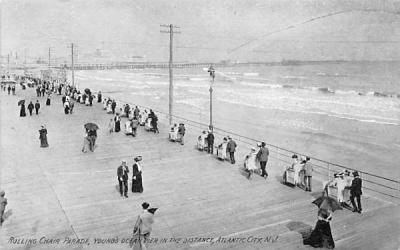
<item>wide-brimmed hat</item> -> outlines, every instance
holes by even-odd
[[[133,159],[137,162],[142,160],[142,156],[138,156]]]
[[[146,209],[150,206],[149,203],[145,202],[142,203],[142,208],[145,209]]]
[[[353,174],[354,177],[360,176],[359,175],[358,171],[354,171]]]

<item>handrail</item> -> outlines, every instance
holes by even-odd
[[[390,186],[367,179],[366,176],[370,176],[390,182],[394,184],[400,184],[400,181],[377,175],[363,171],[359,171],[355,169],[347,167],[316,158],[309,156],[314,161],[325,164],[329,167],[322,166],[313,162],[312,165],[314,166],[328,171],[328,175],[330,178],[332,169],[331,170],[330,166],[337,167],[359,172],[361,177],[365,182],[373,184],[381,187],[400,192],[399,188],[390,187]],[[253,145],[254,142],[258,142],[260,141],[249,137],[237,134],[237,133],[214,127],[214,133],[223,136],[225,135],[220,132],[223,132],[238,138],[234,138],[240,141],[249,145]],[[285,157],[289,159],[292,154],[305,155],[300,153],[287,149],[271,144],[267,143],[265,144],[274,149],[270,151],[278,155]],[[172,115],[172,117],[180,119],[190,123],[188,125],[202,129],[207,128],[208,124],[196,121],[176,115]],[[126,103],[130,105],[136,106],[147,109],[151,109],[156,112],[168,116],[169,114],[163,111],[154,109],[147,106],[134,104],[123,100],[116,100],[120,103]],[[369,188],[364,186],[365,189],[391,197],[400,199],[400,195],[398,196],[394,196],[390,194],[381,192],[377,190]],[[274,158],[282,162],[289,163],[290,165],[290,161],[286,161],[277,157],[272,157],[270,158]],[[278,151],[280,150],[291,154],[289,155],[284,154]],[[113,93],[113,91],[108,92],[102,92],[105,93]],[[249,141],[253,142],[253,143],[247,142]]]

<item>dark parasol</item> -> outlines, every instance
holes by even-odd
[[[99,126],[97,124],[93,123],[86,123],[84,126],[85,129],[90,130],[98,130],[99,128]]]
[[[149,208],[148,211],[149,213],[153,214],[159,209],[157,208]]]
[[[318,206],[319,208],[329,210],[333,212],[337,210],[342,210],[342,208],[340,204],[335,198],[331,197],[324,191],[321,196],[316,199],[312,203]]]
[[[18,106],[19,106],[25,103],[25,100],[21,100],[18,102]]]

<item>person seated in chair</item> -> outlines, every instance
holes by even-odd
[[[203,131],[201,135],[198,137],[197,146],[198,150],[204,151],[207,146],[206,140],[207,136],[208,135],[206,131]]]
[[[223,142],[217,146],[217,157],[222,160],[226,160],[227,158],[227,149],[228,139],[225,137],[223,140]]]

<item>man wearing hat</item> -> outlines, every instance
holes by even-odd
[[[305,164],[304,168],[305,172],[304,175],[305,191],[307,191],[311,192],[312,190],[312,178],[313,168],[312,164],[309,163],[310,159],[311,158],[307,156],[305,160]]]
[[[3,216],[4,214],[5,208],[7,204],[7,200],[5,197],[4,199],[5,193],[2,189],[2,191],[0,191],[0,226],[1,226],[4,220]]]
[[[128,176],[129,170],[126,164],[126,161],[122,161],[122,164],[118,167],[117,172],[118,179],[120,192],[121,198],[123,195],[127,198],[128,198],[127,194],[128,190]]]
[[[268,176],[267,172],[266,171],[266,166],[268,159],[269,155],[269,151],[268,148],[265,147],[267,143],[263,142],[262,141],[260,149],[257,154],[257,158],[260,162],[260,164],[262,172],[261,176],[265,178],[265,180]]]
[[[180,141],[180,144],[183,145],[184,145],[184,137],[186,129],[183,123],[180,123],[178,129],[178,137]]]
[[[360,198],[362,194],[362,190],[361,189],[362,185],[362,181],[357,171],[354,171],[353,174],[354,178],[352,181],[352,183],[350,189],[350,199],[353,206],[353,212],[356,212],[361,213],[362,210],[361,205],[361,200]],[[354,199],[356,198],[357,200],[357,205],[358,205],[357,207]]]
[[[152,225],[154,222],[154,214],[157,209],[158,208],[149,208],[149,203],[145,202],[142,205],[143,210],[141,214],[138,217],[134,227],[133,235],[138,235],[140,240],[140,245],[141,249],[147,249],[145,243],[148,238],[149,238],[152,231]]]
[[[228,140],[229,140],[227,145],[227,149],[226,149],[230,156],[230,158],[231,164],[235,164],[235,160],[234,155],[237,145],[235,141],[229,136],[228,135]]]

